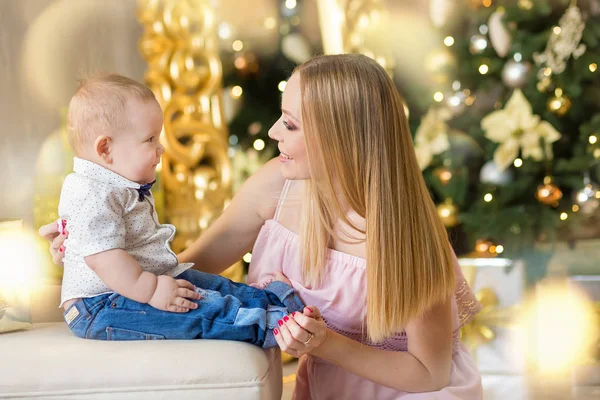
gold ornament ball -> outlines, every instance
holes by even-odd
[[[571,107],[571,102],[568,96],[567,96],[560,91],[549,99],[547,106],[550,111],[559,116],[564,116],[568,112]]]
[[[447,199],[443,204],[438,205],[437,210],[439,216],[445,226],[449,228],[453,227],[458,225],[459,221],[458,217],[459,211],[458,207],[455,205],[451,199]]]
[[[544,178],[544,183],[537,188],[536,195],[536,199],[541,203],[545,205],[549,205],[555,207],[558,205],[558,201],[562,198],[563,195],[561,190],[553,183],[552,177],[548,176]]]

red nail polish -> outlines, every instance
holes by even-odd
[[[305,311],[306,309],[308,313],[312,313],[312,309],[308,307],[305,307]]]
[[[273,332],[274,332],[274,333],[276,336],[279,332],[277,328],[275,328]]]
[[[289,320],[289,317],[287,316],[285,316],[283,320],[286,322],[290,321]]]
[[[283,325],[283,321],[279,320],[278,323],[279,326],[282,326]]]
[[[294,317],[296,313],[297,312],[293,312],[292,315],[292,317]]]
[[[66,235],[66,232],[63,228],[62,235]]]
[[[59,252],[63,252],[63,247],[61,247],[63,246],[59,247]]]

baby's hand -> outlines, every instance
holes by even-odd
[[[160,310],[173,312],[184,313],[192,309],[196,309],[199,305],[187,299],[199,300],[201,297],[195,290],[195,286],[191,283],[185,280],[181,279],[176,280],[170,276],[164,275],[159,275],[157,282],[157,286],[153,295],[149,302],[151,306]]]

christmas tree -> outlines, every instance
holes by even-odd
[[[540,269],[532,275],[543,275],[545,263],[552,253],[539,252],[539,243],[599,236],[598,228],[600,161],[600,83],[598,75],[600,28],[600,4],[595,0],[579,3],[562,0],[429,0],[431,20],[443,40],[425,61],[425,68],[434,83],[430,90],[407,90],[405,94],[418,159],[457,253],[467,253],[476,248],[478,255],[524,258]],[[305,18],[300,19],[305,2],[280,1],[279,18],[266,18],[263,25],[279,37],[278,51],[267,58],[246,50],[243,43],[230,34],[227,24],[220,24],[220,39],[231,41],[230,49],[222,54],[224,66],[233,65],[224,76],[225,93],[236,188],[249,176],[276,153],[275,143],[268,138],[268,130],[280,115],[281,92],[294,67],[315,54],[322,53],[322,46],[306,39]],[[406,84],[398,75],[396,82]]]
[[[419,162],[437,200],[439,213],[447,227],[465,233],[471,246],[478,240],[478,253],[505,254],[510,257],[527,257],[540,242],[570,241],[597,235],[600,192],[598,185],[600,150],[600,78],[598,74],[600,29],[600,4],[591,1],[583,3],[539,0],[497,1],[463,1],[431,0],[430,9],[433,24],[443,32],[443,44],[427,58],[426,67],[437,85],[432,95],[431,107],[423,117],[413,123],[416,150]]]

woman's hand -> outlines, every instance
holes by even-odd
[[[322,317],[318,308],[314,306],[304,308],[303,313],[296,312],[286,317],[279,321],[279,327],[274,330],[274,336],[281,350],[297,358],[305,354],[311,353],[321,345],[326,340],[327,334],[327,327]]]
[[[63,266],[63,262],[64,252],[65,248],[63,243],[68,236],[68,232],[66,228],[66,220],[61,220],[61,227],[63,229],[59,232],[59,225],[55,222],[40,227],[39,231],[39,235],[47,239],[50,243],[50,251],[53,261],[56,265]]]

